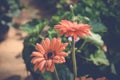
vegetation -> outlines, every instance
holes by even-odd
[[[38,0],[34,0],[30,2],[34,4],[31,5],[42,10],[49,14],[46,15],[53,15],[50,17],[43,17],[40,19],[34,19],[24,25],[20,26],[20,30],[21,29],[25,31],[29,34],[28,37],[25,38],[24,43],[23,55],[22,56],[26,65],[27,70],[30,71],[34,79],[41,80],[54,80],[55,76],[54,73],[52,73],[48,71],[42,74],[40,70],[34,71],[34,65],[30,62],[33,58],[33,56],[31,56],[33,51],[36,51],[35,47],[37,42],[38,43],[42,43],[41,42],[43,39],[48,38],[51,40],[55,37],[60,37],[62,42],[68,42],[69,45],[65,48],[65,52],[67,52],[69,56],[65,58],[66,62],[63,64],[55,64],[60,80],[74,80],[74,77],[79,78],[81,78],[81,80],[84,80],[83,77],[87,78],[92,77],[93,80],[99,80],[99,79],[96,78],[104,77],[106,78],[101,78],[100,80],[118,80],[120,79],[119,75],[120,75],[119,65],[120,67],[120,58],[119,60],[120,55],[119,44],[120,46],[119,40],[120,42],[120,15],[120,10],[119,12],[120,4],[119,6],[120,1],[118,0],[95,0],[97,1],[91,0],[57,0],[59,1],[53,0],[52,1],[46,0],[42,0],[36,1]],[[77,77],[74,73],[74,71],[72,65],[72,56],[71,58],[72,53],[71,48],[73,45],[70,38],[66,38],[65,35],[59,36],[58,31],[54,29],[54,26],[60,24],[58,23],[62,20],[67,20],[73,22],[77,22],[77,24],[87,24],[91,26],[90,36],[79,37],[74,46],[75,50],[77,70]],[[22,6],[18,5],[20,11],[21,7]],[[47,7],[48,8],[50,9],[46,11]],[[25,8],[27,7],[23,7],[21,8]],[[43,4],[40,3],[43,2]],[[28,8],[30,7],[29,5]],[[45,29],[48,28],[47,30]]]

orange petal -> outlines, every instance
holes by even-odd
[[[102,78],[98,78],[95,80],[107,80],[106,77],[100,77]]]
[[[48,49],[50,44],[50,41],[47,37],[46,39],[41,41],[43,42],[41,43],[45,51],[47,52]]]
[[[49,72],[49,69],[51,66],[53,62],[51,61],[53,60],[47,60],[46,63],[46,67]]]
[[[36,64],[37,62],[41,62],[41,61],[45,60],[45,58],[41,58],[35,57],[31,60],[31,63]]]
[[[57,38],[55,46],[54,45],[55,51],[59,49],[61,43],[61,39],[59,38]]]
[[[45,66],[46,60],[45,62],[45,60],[40,63],[39,64],[39,69],[43,74],[44,70],[43,68],[45,68]]]
[[[50,48],[53,52],[54,48],[54,47],[56,43],[56,38],[53,38],[50,44]]]
[[[36,50],[37,50],[42,53],[44,54],[45,52],[44,48],[38,43],[36,45]]]
[[[58,41],[56,47],[55,51],[59,50],[61,44],[60,41]]]
[[[80,78],[82,79],[80,80],[84,80],[88,79],[84,76]]]
[[[60,59],[60,56],[55,56],[52,58],[56,60]]]
[[[44,55],[39,52],[32,52],[32,56],[40,57],[44,57],[42,56]]]
[[[59,64],[64,63],[65,62],[65,58],[60,56],[56,56],[53,58],[53,62]]]
[[[68,54],[64,52],[60,52],[62,53],[58,53],[57,55],[65,57],[69,55]]]
[[[51,68],[50,66],[49,71],[54,72],[54,63],[52,63]]]
[[[43,48],[44,48],[45,51],[47,51],[47,47],[46,44],[48,43],[45,43],[45,40],[42,40],[42,44],[41,42]]]
[[[61,44],[59,48],[59,50],[58,48],[56,52],[59,53],[65,49],[65,47],[69,44],[67,43],[63,43],[65,44]]]
[[[76,77],[75,80],[80,80],[80,78]]]
[[[74,33],[73,38],[74,36],[74,40],[77,40],[78,37],[77,34]]]
[[[34,71],[35,71],[40,67],[38,65],[40,64],[38,63],[34,65]]]
[[[44,73],[45,72],[45,68],[42,68],[41,73]]]
[[[61,60],[54,60],[54,63],[61,64],[65,62]]]
[[[45,41],[47,44],[46,44],[49,49],[50,43],[50,39],[48,38],[46,38]]]

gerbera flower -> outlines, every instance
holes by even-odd
[[[87,24],[78,24],[75,22],[71,22],[67,20],[61,20],[60,24],[54,26],[55,29],[58,30],[60,35],[66,34],[64,35],[67,37],[74,37],[74,39],[77,39],[78,35],[79,37],[83,37],[85,35],[90,35],[90,26]]]
[[[53,38],[51,42],[47,37],[45,40],[42,40],[41,44],[37,43],[36,46],[36,48],[37,52],[32,52],[32,56],[34,56],[32,60],[31,61],[34,65],[34,70],[35,72],[38,68],[42,73],[46,71],[45,70],[52,72],[54,72],[54,63],[59,63],[57,64],[64,63],[65,62],[65,58],[67,55],[67,53],[63,52],[63,51],[68,44],[69,43],[66,43],[62,44],[60,39],[58,38]]]

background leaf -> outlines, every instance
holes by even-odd
[[[103,50],[99,49],[95,52],[95,53],[90,55],[90,59],[94,64],[98,66],[99,65],[104,65],[108,66],[109,64],[109,62]]]
[[[103,40],[102,40],[100,35],[98,34],[96,34],[92,32],[90,34],[92,35],[88,36],[84,36],[83,39],[84,39],[88,42],[92,43],[98,47],[102,47],[104,44]]]

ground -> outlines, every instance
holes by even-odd
[[[24,37],[28,36],[27,35],[26,33],[20,30],[15,29],[12,27],[11,27],[8,33],[8,35],[6,39],[2,42],[0,44],[0,80],[31,80],[33,79],[28,79],[28,72],[26,70],[24,62],[21,56],[22,55],[23,43]]]

